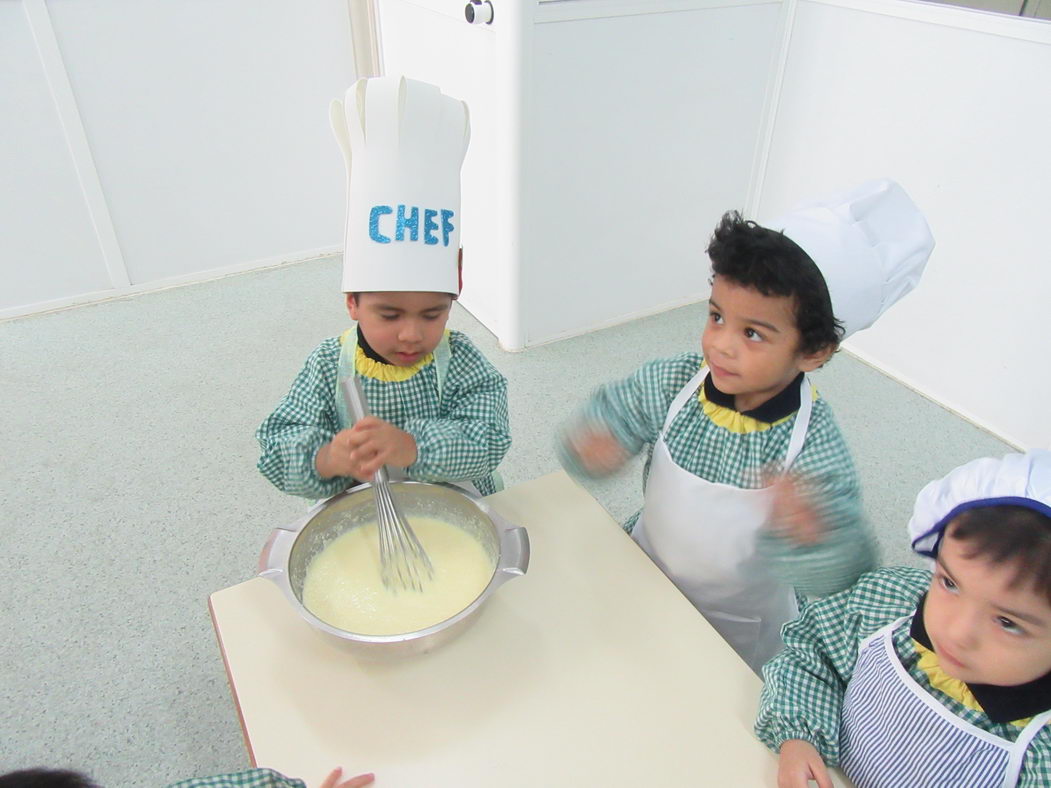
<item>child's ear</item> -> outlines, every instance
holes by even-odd
[[[358,307],[357,300],[354,293],[346,293],[346,305],[351,319],[357,321],[358,319]]]
[[[800,355],[799,367],[800,371],[807,372],[815,371],[822,366],[829,360],[836,350],[837,346],[826,346],[826,347],[812,353]]]

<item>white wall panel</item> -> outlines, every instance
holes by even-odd
[[[1024,447],[1051,444],[1051,425],[1046,402],[1051,383],[1047,338],[1051,332],[1051,269],[1046,231],[1051,214],[1051,148],[1051,105],[1046,76],[1051,73],[1051,25],[951,8],[904,2],[803,2],[798,5],[762,197],[762,214],[770,218],[798,200],[871,177],[890,176],[900,181],[926,213],[938,244],[920,286],[870,328],[847,342],[852,351],[936,400]]]
[[[132,283],[136,284],[341,245],[344,184],[341,159],[328,127],[327,104],[353,80],[346,4],[338,2],[258,3],[241,0],[169,2],[163,0],[53,0],[48,7]]]
[[[19,2],[0,2],[0,182],[0,310],[108,289],[111,285],[62,125],[23,4]]]

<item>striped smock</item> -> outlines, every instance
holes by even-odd
[[[841,767],[857,788],[876,788],[893,785],[925,785],[964,786],[971,788],[1014,788],[1029,744],[1051,716],[1051,710],[1032,717],[1014,741],[987,732],[951,713],[913,679],[895,656],[892,634],[895,628],[909,625],[906,617],[878,631],[862,643],[855,671],[846,688],[840,727]]]

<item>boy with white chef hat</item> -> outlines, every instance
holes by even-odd
[[[380,466],[387,465],[415,480],[470,482],[484,495],[497,490],[496,468],[510,446],[505,379],[462,332],[445,330],[452,303],[459,293],[460,171],[470,136],[467,106],[425,83],[396,76],[360,79],[347,91],[345,103],[333,102],[330,120],[347,162],[348,191],[343,283],[348,312],[357,325],[323,342],[312,352],[288,393],[256,432],[262,451],[258,469],[283,492],[313,498],[332,496],[359,481],[369,480]],[[355,374],[361,381],[372,416],[352,425],[339,381]]]
[[[812,778],[823,788],[831,786],[826,766],[840,766],[858,788],[941,785],[974,788],[1051,786],[1051,635],[1051,450],[969,462],[926,486],[918,496],[909,529],[914,551],[933,560],[933,571],[901,567],[881,569],[862,577],[853,588],[812,604],[784,629],[785,650],[766,666],[756,732],[767,745],[780,753],[778,786],[804,788]]]
[[[813,391],[805,375],[829,360],[843,336],[866,327],[916,284],[934,244],[924,218],[899,185],[883,179],[799,209],[764,228],[732,212],[724,216],[708,248],[713,272],[709,316],[701,341],[702,350],[646,364],[628,379],[600,387],[561,439],[560,459],[572,473],[594,476],[612,472],[630,456],[648,448],[644,508],[627,524],[635,540],[756,672],[780,648],[780,626],[797,615],[797,594],[821,596],[844,589],[876,564],[874,543],[862,517],[859,484],[852,460],[827,403]]]

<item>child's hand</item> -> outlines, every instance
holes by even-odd
[[[778,788],[808,788],[810,779],[816,781],[820,788],[834,788],[827,768],[815,747],[805,740],[796,739],[783,742],[781,746],[778,770]]]
[[[406,468],[417,460],[417,448],[415,439],[408,433],[383,420],[373,417],[368,417],[356,423],[353,428],[340,431],[329,444],[322,446],[315,458],[316,469],[322,478],[331,478],[335,476],[349,476],[362,481],[370,481],[378,469],[385,464]]]
[[[801,487],[798,478],[789,474],[777,478],[770,486],[772,497],[772,505],[768,525],[780,536],[798,544],[809,545],[821,541],[824,527],[820,518],[810,499]]]
[[[371,773],[363,774],[350,778],[343,782],[339,782],[342,775],[342,768],[337,766],[326,778],[319,788],[360,788],[374,783],[374,775]]]
[[[595,475],[606,475],[619,469],[628,459],[628,455],[615,438],[608,430],[601,428],[586,428],[570,436],[568,441],[570,449],[588,474]]]

